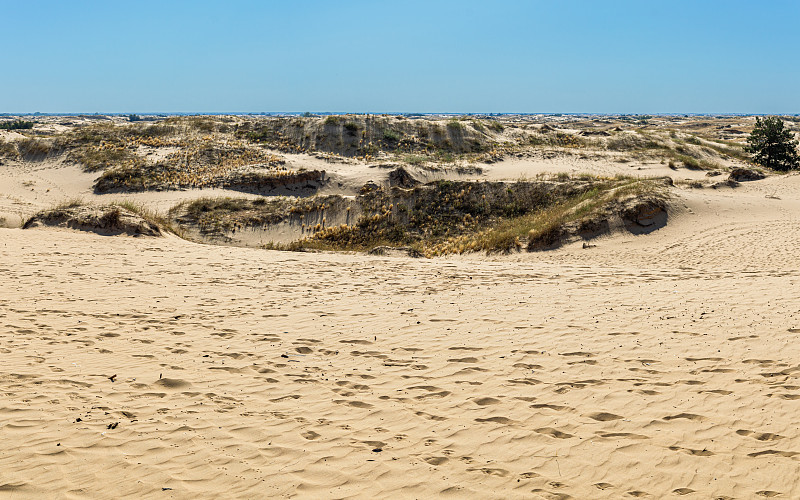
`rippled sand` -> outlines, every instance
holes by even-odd
[[[443,496],[470,498],[725,498],[800,498],[800,300],[799,176],[753,182],[735,190],[679,191],[670,225],[648,236],[611,236],[588,250],[575,245],[553,252],[487,258],[481,255],[429,260],[354,255],[286,253],[199,245],[173,238],[108,237],[50,229],[0,229],[0,498],[425,498]]]

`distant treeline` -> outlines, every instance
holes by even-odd
[[[7,130],[28,129],[32,129],[35,123],[31,121],[26,121],[19,119],[13,121],[7,122],[0,122],[0,130]]]

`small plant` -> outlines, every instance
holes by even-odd
[[[383,134],[383,139],[387,141],[399,141],[400,137],[399,133],[393,130],[389,129],[384,129]]]
[[[462,131],[464,128],[464,126],[459,119],[454,118],[450,120],[449,120],[447,124],[447,128],[452,131]]]
[[[357,133],[358,129],[358,125],[354,122],[347,122],[344,124],[344,128],[348,133],[350,135],[354,135]]]
[[[426,156],[410,154],[403,156],[402,160],[408,164],[414,166],[419,166],[424,164],[428,159]]]
[[[329,126],[338,125],[340,121],[340,117],[333,115],[329,115],[323,120],[323,124],[327,126]]]
[[[504,126],[499,122],[495,120],[491,120],[487,122],[487,127],[491,130],[497,133],[503,132],[504,128]]]

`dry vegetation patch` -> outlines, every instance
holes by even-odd
[[[131,203],[115,203],[104,205],[85,204],[80,200],[71,200],[40,212],[26,220],[22,225],[23,229],[45,226],[62,227],[94,232],[107,235],[124,234],[134,236],[160,236],[165,231],[172,231],[170,223],[161,217],[142,207]]]
[[[224,198],[198,200],[175,207],[170,213],[178,225],[194,225],[209,235],[244,228],[267,228],[272,224],[289,222],[300,226],[303,236],[289,244],[269,244],[268,248],[295,250],[309,249],[328,250],[369,251],[377,247],[407,247],[419,254],[430,257],[447,254],[471,252],[507,252],[527,248],[532,250],[550,248],[574,238],[591,238],[618,228],[633,230],[659,227],[664,221],[655,221],[656,214],[666,216],[667,182],[657,179],[574,177],[561,175],[511,183],[499,182],[440,181],[405,188],[396,186],[387,188],[368,184],[354,200],[336,195],[301,199],[291,198],[264,198],[253,200]]]

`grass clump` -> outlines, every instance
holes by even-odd
[[[140,157],[128,149],[121,146],[110,145],[108,146],[85,146],[74,150],[69,153],[69,158],[74,161],[81,164],[85,172],[93,172],[120,165],[136,163],[142,161]]]
[[[5,141],[0,138],[0,158],[18,158],[18,153],[16,145],[14,143]]]
[[[397,132],[393,130],[389,129],[384,129],[383,132],[383,139],[387,141],[394,142],[398,141],[401,139],[401,135]]]
[[[17,142],[17,150],[22,158],[28,161],[40,161],[61,151],[61,145],[55,141],[51,139],[28,137]]]
[[[636,151],[658,149],[667,147],[664,144],[660,143],[651,137],[645,134],[636,134],[623,132],[614,135],[606,140],[606,148],[613,151]]]
[[[447,122],[447,126],[448,130],[459,132],[464,130],[465,127],[461,121],[455,118],[453,118]]]
[[[402,161],[412,166],[422,166],[428,161],[428,157],[423,155],[411,154],[407,154],[402,156]]]
[[[503,124],[495,120],[489,120],[487,123],[487,127],[491,130],[497,133],[499,133],[503,132],[505,127],[504,128]]]
[[[344,128],[347,133],[351,135],[355,135],[358,131],[358,125],[354,122],[350,121],[352,122],[347,122],[344,124]]]

